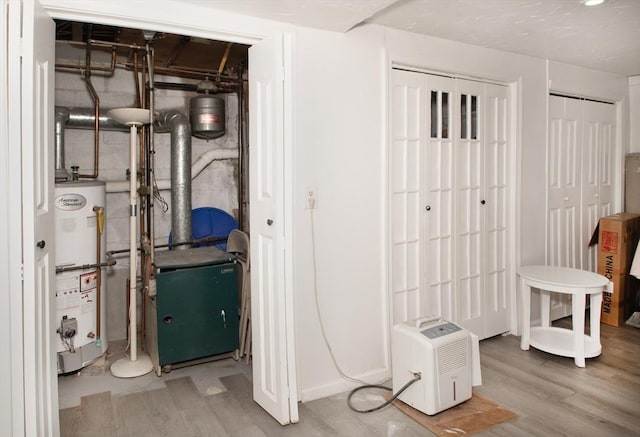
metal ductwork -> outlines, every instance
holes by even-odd
[[[175,109],[160,113],[153,124],[159,133],[169,132],[171,136],[171,172],[172,238],[174,244],[183,243],[190,241],[192,232],[191,217],[191,163],[192,159],[191,144],[191,128],[189,120],[185,115]],[[95,129],[95,116],[92,108],[71,108],[57,107],[55,119],[55,150],[56,172],[65,172],[64,133],[64,128],[83,129]],[[99,115],[99,125],[101,130],[128,132],[129,128],[105,115]],[[176,249],[187,249],[189,245],[176,245]]]
[[[191,217],[192,206],[191,201],[191,162],[192,158],[191,143],[191,128],[189,120],[185,115],[176,110],[171,110],[159,114],[155,119],[154,126],[158,132],[171,132],[171,148],[170,152],[171,170],[172,240],[177,249],[186,249],[190,246],[179,244],[191,241],[192,228]]]

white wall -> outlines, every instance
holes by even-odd
[[[628,153],[640,153],[640,76],[628,77],[629,89],[629,117],[630,135]]]
[[[296,33],[294,59],[294,196],[294,274],[296,338],[300,397],[303,401],[344,390],[347,385],[337,375],[321,336],[314,300],[310,219],[310,210],[304,209],[306,187],[318,187],[318,207],[314,212],[316,249],[318,298],[327,336],[338,363],[347,375],[374,381],[384,379],[386,363],[385,333],[386,301],[385,267],[383,263],[384,227],[382,184],[383,92],[380,33],[370,28],[344,34],[302,29]]]
[[[237,189],[237,160],[214,161],[192,181],[192,208],[208,206],[217,207],[233,215],[238,206]],[[117,256],[117,265],[106,269],[107,340],[126,338],[126,279],[128,275],[128,254]],[[124,180],[129,166],[129,132],[101,131],[100,136],[99,180],[106,181]],[[92,82],[100,98],[103,112],[111,108],[135,106],[134,83],[133,72],[117,69],[113,77],[106,77],[96,74],[92,76]],[[106,218],[107,251],[129,248],[129,192],[107,193]],[[238,100],[236,94],[219,94],[225,100],[226,132],[224,136],[208,141],[192,137],[192,162],[208,150],[225,148],[238,149]],[[65,129],[65,166],[80,165],[80,173],[91,173],[93,169],[94,130]],[[78,73],[56,72],[56,106],[92,108],[93,103],[82,78]],[[158,89],[156,93],[155,107],[157,111],[176,109],[188,116],[189,99],[197,94],[181,91]],[[155,173],[158,180],[170,179],[170,133],[155,133]],[[167,244],[171,223],[171,193],[163,189],[160,193],[169,206],[169,211],[164,213],[159,202],[155,203],[155,241],[157,245]],[[193,81],[172,77],[156,76],[157,81],[194,83]]]

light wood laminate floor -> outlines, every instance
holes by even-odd
[[[537,350],[520,351],[518,336],[500,336],[483,341],[480,346],[483,383],[475,392],[502,405],[518,414],[517,418],[476,434],[480,436],[640,436],[640,329],[629,327],[615,328],[602,324],[603,354],[599,357],[587,360],[586,368],[575,367],[573,359],[554,356]],[[246,370],[218,378],[226,390],[212,394],[202,393],[188,373],[177,375],[172,379],[165,376],[160,388],[122,394],[104,392],[83,396],[80,406],[60,409],[61,434],[65,437],[88,436],[118,436],[122,437],[169,436],[185,437],[196,436],[367,436],[429,436],[434,435],[392,407],[370,414],[357,414],[346,406],[346,393],[306,403],[300,405],[300,423],[282,427],[251,400],[251,386]],[[570,319],[562,319],[557,325],[570,326]]]

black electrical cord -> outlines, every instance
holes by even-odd
[[[347,403],[350,409],[356,412],[361,413],[368,413],[376,411],[381,409],[389,405],[402,393],[410,386],[417,381],[421,379],[421,373],[414,373],[414,378],[404,385],[397,393],[380,405],[366,410],[359,410],[354,407],[351,403],[351,399],[354,394],[362,389],[373,388],[383,389],[388,391],[392,391],[392,389],[388,387],[380,385],[364,385],[356,388],[352,390],[349,394],[347,398]]]

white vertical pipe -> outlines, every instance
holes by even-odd
[[[137,222],[137,127],[133,122],[130,126],[130,176],[129,185],[130,197],[129,201],[130,209],[130,228],[129,232],[130,240],[130,284],[129,291],[130,297],[129,316],[130,322],[129,326],[130,350],[130,361],[137,361],[137,259],[137,240],[136,236]]]

